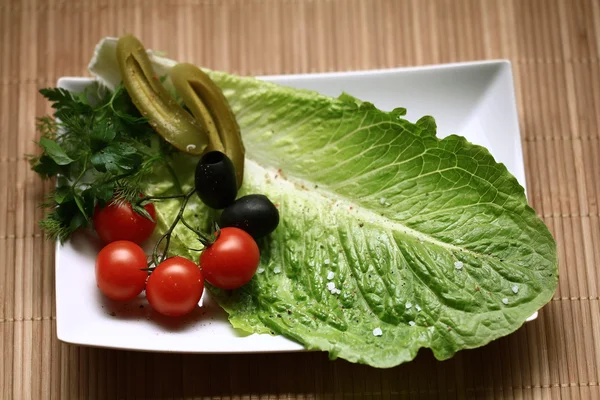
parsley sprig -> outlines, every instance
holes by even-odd
[[[41,136],[38,143],[42,154],[30,157],[31,168],[44,179],[57,178],[57,188],[47,196],[42,206],[49,209],[49,213],[40,223],[48,238],[63,242],[77,229],[89,225],[96,205],[102,206],[114,198],[118,201],[131,202],[135,211],[151,219],[138,199],[155,167],[167,164],[172,153],[176,150],[157,135],[132,102],[124,87],[120,86],[112,92],[95,83],[82,93],[76,94],[60,88],[43,89],[39,92],[52,103],[55,115],[39,118],[37,128]]]

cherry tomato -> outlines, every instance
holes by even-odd
[[[150,220],[134,211],[130,203],[120,203],[112,202],[103,208],[96,207],[93,218],[94,227],[100,238],[105,244],[119,240],[128,240],[140,244],[149,238],[153,232],[157,222]],[[150,203],[144,206],[147,212],[151,215],[154,221],[156,217],[154,204]]]
[[[230,227],[222,228],[216,241],[203,251],[200,257],[200,266],[204,276],[207,281],[218,288],[227,289],[235,289],[244,285],[250,281],[254,275],[258,266],[260,259],[260,253],[257,245],[253,238],[246,232],[238,228]]]
[[[106,296],[114,300],[125,301],[133,299],[141,293],[144,288],[148,273],[142,270],[147,267],[146,255],[140,246],[130,241],[116,241],[109,244],[102,249],[97,256],[95,269],[97,285],[101,292]]]
[[[159,264],[153,271],[148,279],[146,290],[146,296],[152,308],[161,314],[168,316],[182,316],[192,311],[197,305],[202,295],[204,288],[203,274],[195,263],[183,257],[176,256],[168,259]]]

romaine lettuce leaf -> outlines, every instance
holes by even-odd
[[[386,113],[347,94],[335,99],[312,92],[288,88],[250,78],[208,71],[230,102],[239,123],[247,153],[246,173],[242,193],[265,193],[280,208],[281,224],[271,236],[261,241],[261,266],[251,283],[233,293],[211,289],[235,327],[251,332],[274,332],[296,340],[309,349],[327,350],[331,357],[388,368],[413,359],[420,347],[430,348],[438,359],[448,359],[460,350],[480,346],[516,330],[532,314],[551,299],[557,284],[557,249],[549,230],[528,205],[523,189],[502,164],[497,163],[485,148],[472,144],[459,136],[437,139],[433,117],[424,117],[413,124],[402,118],[404,109]],[[89,69],[110,85],[118,78],[111,56],[112,41],[103,41]],[[185,185],[191,185],[195,159],[184,156],[174,167]],[[183,228],[176,230],[175,250],[186,255],[186,246],[196,246],[194,236]],[[157,203],[158,218],[163,227],[176,214],[177,202]],[[188,213],[206,226],[212,214],[195,200]],[[169,191],[169,178],[157,174],[155,191]],[[174,62],[153,55],[157,70],[166,71]]]

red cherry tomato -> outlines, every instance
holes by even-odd
[[[114,300],[125,301],[133,299],[141,293],[144,288],[148,273],[142,270],[147,267],[146,255],[140,246],[130,241],[117,241],[109,244],[102,249],[97,256],[95,269],[97,285],[104,295]]]
[[[119,240],[128,240],[140,244],[149,238],[153,232],[157,222],[150,220],[134,211],[130,203],[118,203],[112,202],[103,208],[96,207],[93,218],[94,227],[100,238],[105,244]],[[144,206],[147,212],[151,215],[154,221],[156,217],[154,204],[150,203]]]
[[[197,305],[200,300],[204,289],[204,283],[202,273],[196,264],[189,260],[182,257],[176,256],[168,259],[161,263],[153,271],[148,279],[146,287],[146,296],[152,308],[161,314],[168,316],[182,316],[192,311]]]
[[[222,289],[235,289],[244,285],[250,281],[254,275],[258,266],[260,259],[260,253],[257,245],[253,238],[246,232],[238,228],[230,227],[222,228],[216,241],[203,251],[200,257],[200,266],[206,280],[213,285]]]

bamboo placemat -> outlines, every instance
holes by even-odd
[[[453,398],[600,399],[600,230],[599,217],[600,179],[600,2],[596,0],[321,0],[138,0],[134,1],[0,0],[0,350],[0,399],[133,398],[343,398]],[[55,332],[54,245],[44,240],[35,222],[43,215],[35,205],[50,188],[32,173],[23,155],[35,151],[35,118],[50,111],[36,90],[54,84],[59,76],[87,75],[86,66],[96,43],[102,36],[136,33],[149,47],[166,51],[171,57],[235,73],[252,75],[369,69],[498,58],[511,59],[515,76],[530,202],[554,233],[560,252],[560,283],[554,298],[541,312],[539,318],[512,335],[480,349],[462,352],[447,362],[438,362],[425,350],[412,362],[390,370],[379,370],[342,361],[331,362],[322,353],[259,355],[189,355],[141,353],[80,347],[58,343]]]

